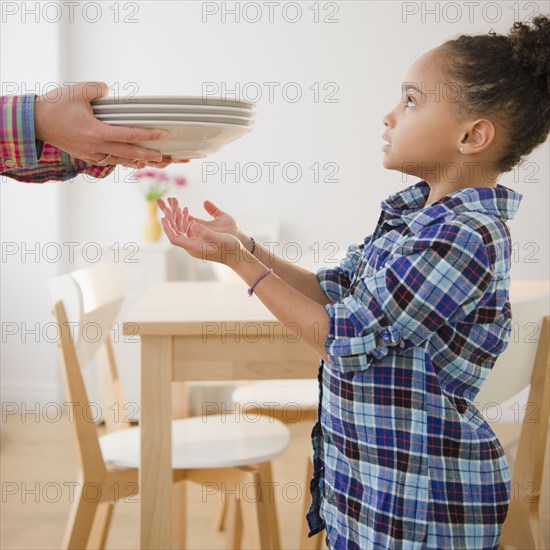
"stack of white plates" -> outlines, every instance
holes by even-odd
[[[163,129],[170,133],[170,137],[161,140],[136,142],[137,145],[160,151],[164,156],[170,156],[175,160],[203,158],[216,152],[226,145],[249,132],[254,121],[255,111],[254,103],[218,98],[158,96],[136,96],[129,98],[119,99],[107,97],[92,102],[93,112],[98,119],[108,124],[132,127]]]

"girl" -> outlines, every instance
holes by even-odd
[[[281,323],[296,323],[305,342],[319,353],[319,416],[312,432],[314,471],[310,486],[312,502],[307,515],[311,536],[326,528],[326,545],[332,549],[497,549],[510,497],[510,472],[502,446],[473,402],[496,359],[508,345],[511,332],[509,281],[511,237],[505,221],[515,216],[523,195],[496,183],[497,179],[548,138],[550,119],[550,19],[539,15],[529,24],[515,22],[509,35],[459,36],[424,54],[410,68],[405,78],[403,98],[384,118],[384,167],[420,177],[421,181],[387,197],[381,204],[382,211],[373,233],[358,244],[350,245],[340,266],[311,273],[277,257],[240,231],[234,219],[207,200],[203,205],[213,219],[207,221],[193,217],[173,199],[159,202],[164,230],[170,241],[194,257],[229,264]],[[453,181],[440,176],[458,171]]]

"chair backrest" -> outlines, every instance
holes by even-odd
[[[125,274],[123,267],[118,264],[101,264],[91,268],[74,271],[49,280],[50,292],[53,304],[53,314],[58,324],[61,337],[59,343],[61,359],[68,397],[72,407],[72,421],[76,434],[81,466],[84,471],[105,467],[98,441],[92,405],[89,401],[81,370],[92,358],[99,363],[104,401],[103,406],[117,401],[120,407],[124,406],[112,348],[111,331],[123,301]],[[115,415],[105,414],[104,417],[109,430],[130,426],[126,423],[114,423]]]
[[[550,407],[549,399],[550,387],[550,316],[545,316],[542,323],[538,345],[530,382],[530,388],[525,417],[522,426],[512,478],[511,498],[507,515],[503,528],[501,542],[504,548],[542,549],[547,547],[544,542],[540,519],[540,499],[543,489],[542,485],[547,444]]]
[[[530,383],[539,341],[542,330],[544,316],[550,315],[550,291],[543,294],[515,301],[511,305],[513,330],[507,347],[497,360],[475,399],[476,407],[481,410],[493,405],[500,405],[526,388]]]
[[[512,478],[511,500],[501,539],[504,548],[543,548],[539,517],[539,503],[548,435],[550,370],[550,291],[511,302],[513,331],[507,348],[498,358],[475,400],[476,407],[481,411],[500,405],[530,386],[529,393],[524,408],[525,415],[522,425]]]
[[[64,303],[68,321],[72,329],[76,352],[81,365],[86,365],[95,355],[107,339],[115,321],[123,301],[126,282],[124,269],[119,263],[105,263],[90,268],[78,270],[49,280],[50,292],[54,302],[60,300]]]

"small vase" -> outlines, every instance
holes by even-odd
[[[150,242],[155,242],[159,240],[161,236],[162,232],[162,226],[160,222],[157,217],[157,213],[158,207],[156,201],[147,201],[147,213],[148,213],[145,225],[144,226],[144,239]]]

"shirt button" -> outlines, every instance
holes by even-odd
[[[16,162],[13,160],[9,158],[5,160],[4,165],[9,168],[11,168],[16,166]]]
[[[383,340],[390,340],[390,334],[388,330],[384,330],[381,332],[381,336]]]

